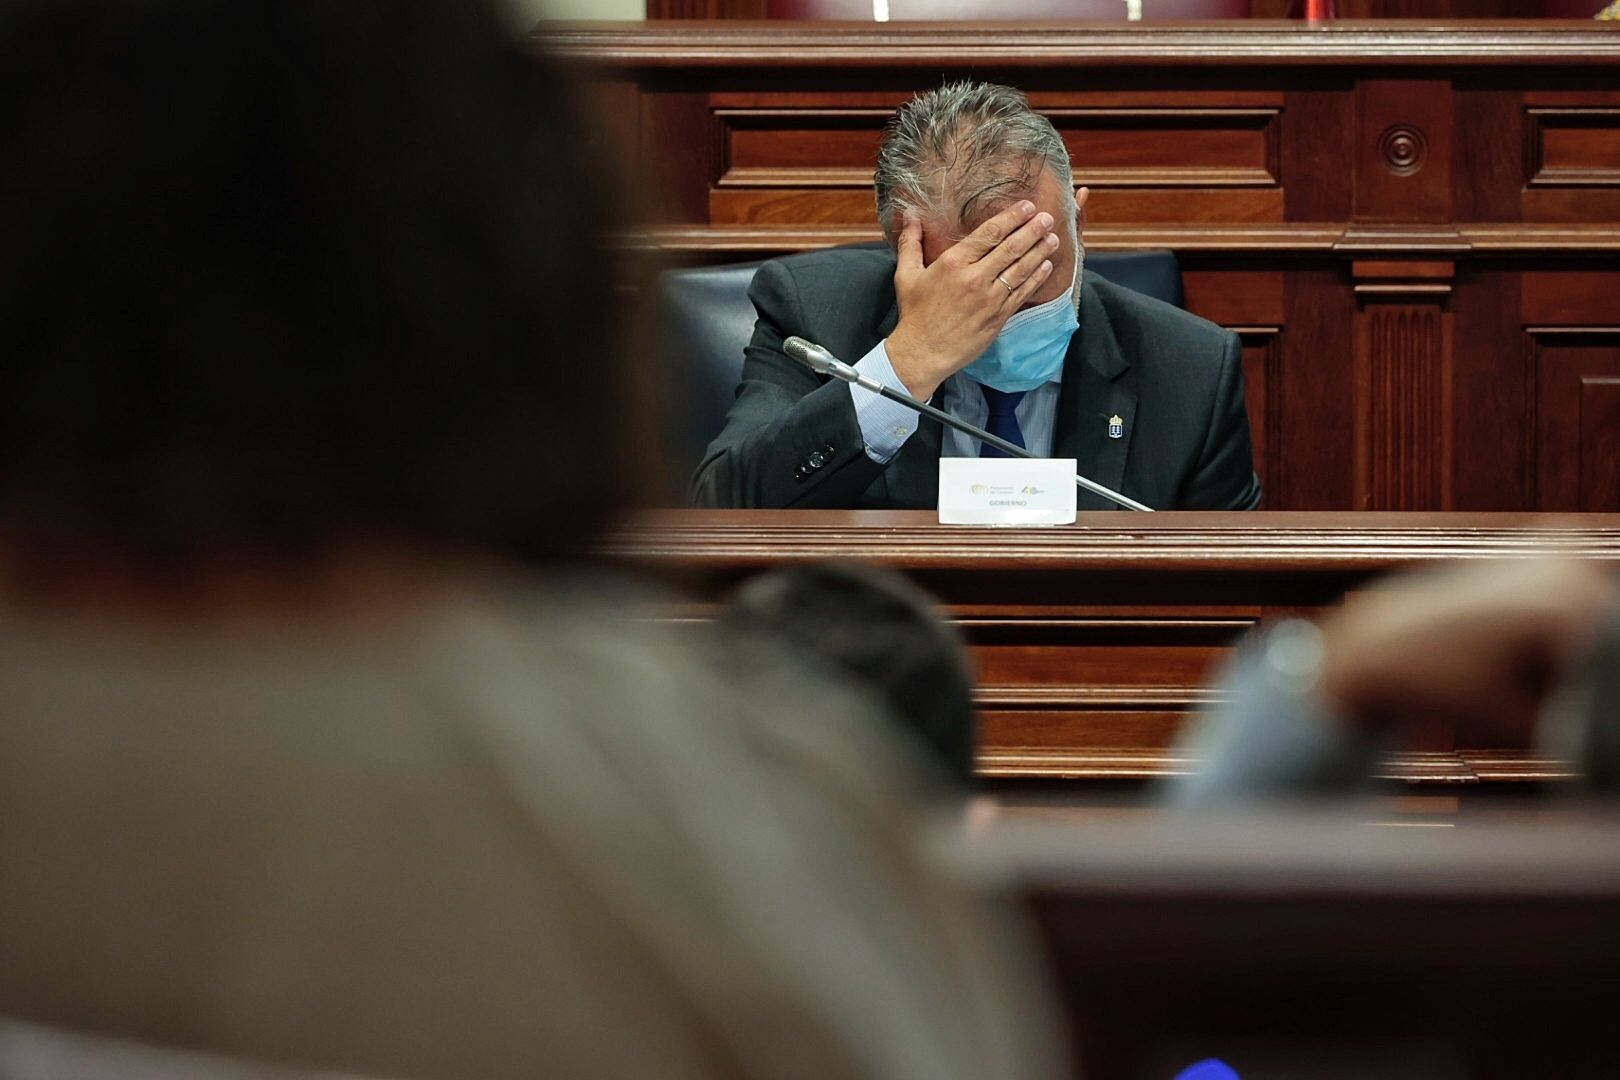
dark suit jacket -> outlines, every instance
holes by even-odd
[[[915,509],[936,507],[942,425],[926,418],[886,466],[868,459],[848,387],[817,375],[788,358],[781,349],[784,338],[799,334],[853,364],[893,330],[899,317],[892,280],[896,258],[886,250],[840,249],[769,261],[757,272],[749,292],[759,317],[746,354],[741,385],[722,432],[709,447],[693,479],[693,500],[698,506]],[[1078,331],[1067,354],[1054,429],[1053,457],[1076,457],[1081,474],[1158,509],[1250,509],[1262,493],[1253,469],[1237,336],[1182,310],[1111,284],[1094,273],[1084,272]],[[1114,509],[1107,501],[1081,489],[1078,494],[1081,509]],[[1116,414],[1124,420],[1124,437],[1108,439],[1108,419]]]

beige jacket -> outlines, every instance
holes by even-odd
[[[89,620],[0,605],[0,1014],[158,1043],[383,1076],[830,1080],[1015,1080],[1058,1075],[1050,1010],[1002,910],[956,877],[918,838],[919,808],[900,759],[862,703],[760,650],[743,685],[716,675],[705,627],[630,618],[652,601],[601,579],[567,587],[520,580],[437,599],[389,621]]]

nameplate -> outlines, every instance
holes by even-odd
[[[1076,520],[1076,459],[1037,459],[941,457],[939,477],[939,521],[943,524],[968,524],[1009,526],[1073,524]]]

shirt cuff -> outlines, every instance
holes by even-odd
[[[848,386],[868,458],[883,465],[890,461],[918,426],[919,417],[915,411],[851,382]],[[861,374],[893,390],[910,395],[894,371],[884,343],[880,342],[853,366]]]

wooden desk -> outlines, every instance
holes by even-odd
[[[870,178],[881,123],[901,101],[948,78],[974,77],[1020,86],[1070,146],[1076,181],[1092,188],[1085,239],[1091,249],[1173,248],[1182,259],[1189,309],[1240,334],[1257,464],[1272,510],[1620,510],[1620,98],[1620,29],[1589,21],[1292,23],[805,23],[673,20],[652,23],[548,25],[535,41],[576,64],[601,107],[603,129],[624,143],[647,225],[623,239],[633,250],[675,261],[734,261],[878,237]]]
[[[1091,513],[1074,527],[1006,530],[941,526],[926,512],[654,511],[619,531],[605,546],[608,553],[677,577],[707,597],[760,569],[796,561],[837,557],[868,559],[903,570],[941,599],[970,644],[978,669],[982,727],[980,769],[986,776],[1140,780],[1184,769],[1167,747],[1189,712],[1211,699],[1205,681],[1239,636],[1262,619],[1313,612],[1384,571],[1447,560],[1563,555],[1620,564],[1620,530],[1613,515],[1359,513]],[[1454,731],[1438,724],[1389,764],[1389,776],[1430,786],[1553,779],[1568,774],[1561,766],[1503,748],[1458,746]]]
[[[1022,884],[1032,901],[1055,979],[1073,1026],[1081,1075],[1093,1078],[1170,1077],[1195,1060],[1218,1055],[1245,1077],[1415,1077],[1432,1078],[1612,1077],[1620,1073],[1620,1045],[1608,1034],[1620,992],[1620,823],[1610,814],[1574,815],[1454,822],[1448,827],[1371,827],[1361,818],[1169,816],[1087,821],[1081,826],[990,830],[975,846],[981,858]]]

